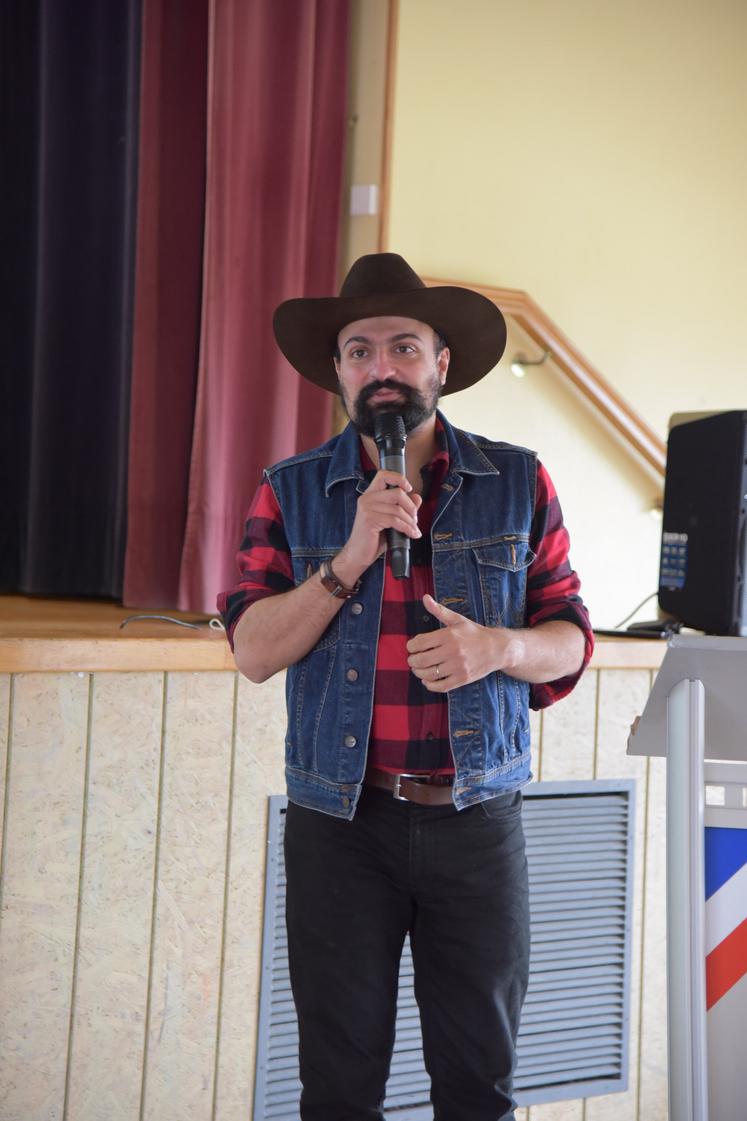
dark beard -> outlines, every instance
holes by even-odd
[[[342,400],[346,411],[357,431],[363,435],[375,437],[375,416],[380,413],[393,413],[402,417],[408,434],[430,418],[434,414],[440,395],[441,387],[436,377],[431,391],[427,396],[416,388],[391,380],[372,382],[361,390],[351,410],[343,395]],[[372,407],[368,402],[382,388],[396,389],[400,392],[402,400],[397,402],[393,401]]]

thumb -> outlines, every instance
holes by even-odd
[[[446,626],[454,625],[456,623],[464,621],[463,616],[439,603],[430,594],[424,594],[423,599],[424,606],[431,614]]]

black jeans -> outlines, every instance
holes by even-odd
[[[399,962],[405,935],[410,934],[426,1065],[431,1081],[435,1121],[497,1121],[513,1118],[512,1077],[519,1018],[528,978],[529,938],[528,888],[520,793],[508,794],[458,812],[451,806],[426,807],[395,800],[388,792],[366,787],[352,823],[288,803],[285,838],[287,886],[286,913],[292,988],[300,1026],[301,1121],[380,1121],[394,1037]]]

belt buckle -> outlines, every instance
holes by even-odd
[[[407,772],[403,772],[402,775],[393,775],[395,786],[391,790],[391,797],[395,798],[399,802],[409,802],[410,799],[405,797],[405,795],[399,793],[399,787],[402,786],[402,780],[405,778],[412,778],[412,775],[407,775]]]
[[[401,780],[403,779],[416,780],[418,776],[407,773],[394,774],[394,786],[392,791],[392,795],[395,800],[406,801],[412,801],[404,795],[400,794]]]

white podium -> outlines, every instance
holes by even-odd
[[[747,638],[677,637],[672,639],[637,728],[629,739],[628,754],[667,756],[667,978],[668,995],[669,1121],[745,1121],[747,1117]]]

